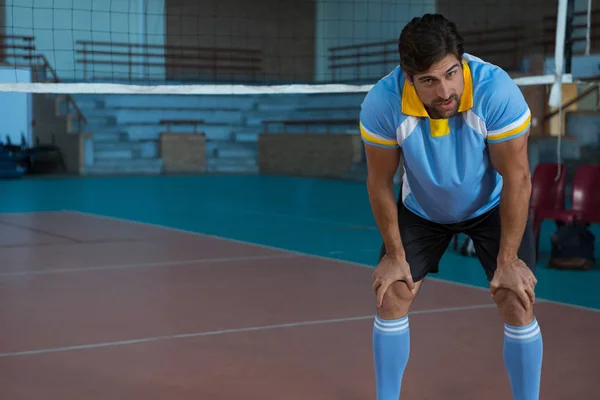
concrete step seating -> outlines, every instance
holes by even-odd
[[[104,174],[159,174],[162,170],[162,160],[158,158],[122,159],[105,159],[95,160],[94,165],[86,167],[86,173],[95,175]]]
[[[358,132],[357,119],[364,93],[336,95],[279,95],[275,96],[261,95],[240,96],[216,95],[193,96],[133,95],[75,95],[76,99],[88,118],[88,130],[94,133],[93,144],[95,162],[103,162],[96,170],[108,171],[113,166],[120,169],[131,170],[123,167],[129,160],[158,158],[158,139],[161,132],[194,132],[193,127],[183,122],[197,120],[196,130],[205,134],[207,141],[207,170],[232,171],[256,171],[256,145],[259,134],[264,131],[264,121],[288,121],[285,125],[288,132],[302,131],[306,132],[343,131]],[[183,123],[172,123],[167,127],[163,120],[179,121]],[[328,128],[331,124],[330,119],[339,125],[334,129]],[[345,128],[338,124],[343,120],[349,121]],[[315,122],[290,123],[295,120]],[[156,167],[152,164],[150,170]]]

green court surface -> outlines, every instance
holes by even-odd
[[[364,183],[268,176],[167,176],[68,178],[30,178],[13,181],[3,181],[0,187],[0,213],[72,210],[132,220],[280,248],[288,250],[360,263],[372,267],[376,263],[381,241],[372,216]],[[592,308],[600,310],[600,268],[589,271],[560,271],[547,268],[550,238],[555,226],[549,221],[542,225],[540,259],[537,266],[538,285],[536,294],[539,298]],[[450,247],[443,259],[436,278],[486,288],[488,283],[476,258],[461,256]],[[592,226],[592,230],[596,236],[596,253],[600,252],[600,226]],[[365,285],[365,290],[371,290],[369,285]]]

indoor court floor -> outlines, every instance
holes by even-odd
[[[207,176],[203,177],[151,177],[32,179],[2,182],[0,190],[0,400],[228,399],[375,399],[371,339],[374,311],[371,275],[380,244],[363,183],[253,176]],[[511,397],[502,357],[503,325],[486,289],[484,276],[475,258],[462,257],[449,248],[438,275],[426,280],[410,315],[411,355],[404,379],[402,399],[505,400]],[[600,302],[598,269],[587,272],[547,270],[543,257],[538,266],[538,299],[536,310],[545,346],[541,400],[595,399],[599,364]],[[542,237],[543,247],[551,232],[551,224]]]

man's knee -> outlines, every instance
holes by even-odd
[[[396,319],[401,318],[407,314],[416,295],[416,290],[414,295],[405,283],[401,281],[396,281],[386,291],[384,295],[382,305],[378,309],[378,315],[384,319]],[[420,282],[416,282],[415,285],[417,291],[420,286]]]
[[[532,322],[533,316],[533,305],[528,309],[525,308],[519,296],[514,292],[508,289],[500,288],[497,291],[494,297],[496,303],[499,311],[504,320],[505,323],[515,326],[524,326]]]

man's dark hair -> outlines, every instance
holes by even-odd
[[[405,26],[400,34],[398,48],[401,67],[410,77],[427,70],[436,62],[451,54],[456,56],[460,60],[464,54],[463,45],[463,39],[459,34],[456,25],[440,14],[426,14],[421,17],[415,17]]]

